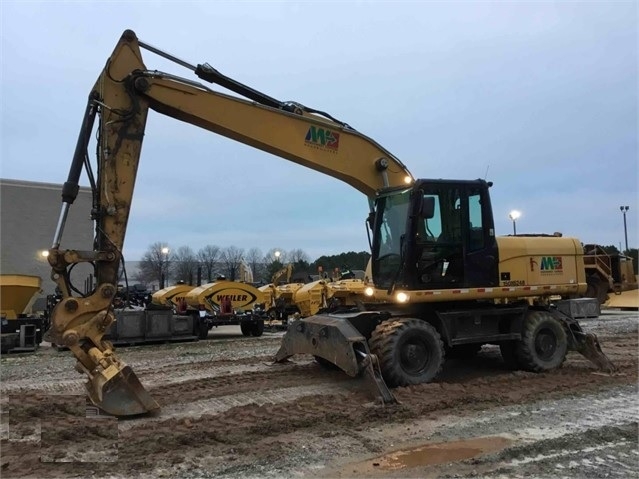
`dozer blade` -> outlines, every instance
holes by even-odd
[[[119,417],[124,416],[131,416],[151,413],[159,409],[159,405],[144,388],[130,366],[126,365],[109,378],[102,374],[96,375],[86,383],[89,397],[94,404],[106,413]]]
[[[376,356],[370,353],[365,337],[355,328],[349,319],[360,321],[375,320],[376,313],[369,312],[352,315],[317,315],[294,321],[290,324],[284,337],[280,348],[275,357],[275,362],[282,362],[296,354],[308,354],[325,359],[340,368],[350,376],[355,377],[363,373],[367,373],[374,385],[376,395],[381,398],[383,403],[396,403],[395,399],[382,378]]]

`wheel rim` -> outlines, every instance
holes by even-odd
[[[557,349],[557,338],[553,331],[547,328],[545,328],[539,331],[535,339],[535,350],[539,358],[545,361],[551,360],[553,357]]]
[[[400,360],[402,368],[407,374],[417,375],[425,370],[430,360],[430,352],[425,342],[417,338],[413,338],[406,341],[402,346],[400,352]]]

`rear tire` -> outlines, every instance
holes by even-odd
[[[566,331],[561,323],[546,311],[529,311],[525,321],[521,339],[518,344],[517,351],[517,356],[522,368],[529,371],[540,372],[555,369],[561,366],[565,359],[568,347]]]
[[[587,277],[587,288],[585,296],[591,298],[596,298],[602,305],[608,298],[608,290],[609,286],[608,282],[603,279],[596,274],[592,274]]]
[[[244,337],[245,336],[251,336],[252,332],[252,325],[249,323],[241,323],[240,326],[241,331]]]
[[[433,326],[422,320],[410,318],[403,318],[398,320],[383,322],[373,331],[370,343],[372,353],[377,355],[384,380],[392,387],[414,385],[429,382],[441,371],[445,356],[443,343],[439,334]]]
[[[209,330],[207,322],[199,319],[197,329],[197,335],[200,340],[207,339]]]
[[[251,335],[255,337],[261,337],[264,331],[264,320],[258,320],[253,324],[251,326]]]

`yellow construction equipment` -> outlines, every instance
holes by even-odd
[[[154,305],[181,309],[183,306],[183,302],[187,293],[195,288],[194,286],[185,284],[177,284],[179,285],[170,286],[159,290],[153,293],[151,297],[151,301]]]
[[[359,310],[345,315],[315,315],[292,322],[274,359],[280,362],[297,353],[314,355],[320,363],[331,362],[351,376],[367,373],[385,403],[395,400],[387,385],[402,386],[431,381],[441,370],[447,351],[489,343],[500,345],[504,359],[515,367],[544,372],[561,366],[568,349],[578,350],[602,369],[615,369],[602,352],[594,335],[583,332],[576,318],[593,313],[593,301],[582,297],[588,288],[582,243],[574,238],[545,235],[496,237],[489,190],[493,183],[479,180],[414,179],[402,162],[376,142],[329,114],[294,102],[282,102],[221,74],[209,64],[193,65],[141,41],[128,29],[121,37],[89,95],[72,164],[62,192],[62,209],[48,258],[63,298],[54,310],[49,335],[55,343],[67,345],[78,360],[78,368],[88,376],[87,388],[91,401],[111,415],[122,416],[145,413],[159,408],[132,371],[101,338],[113,320],[111,305],[115,296],[120,262],[149,109],[205,129],[342,180],[364,194],[368,200],[368,219],[372,250],[371,284],[365,291],[367,299]],[[92,214],[97,226],[93,251],[59,249],[68,211],[78,192],[78,182],[84,167],[96,194]],[[141,47],[194,72],[202,80],[220,85],[245,98],[216,92],[201,83],[149,68],[143,63]],[[93,262],[97,276],[97,288],[90,294],[79,298],[73,295],[70,272],[78,262]],[[97,178],[88,155],[89,141],[97,136]],[[99,115],[98,135],[91,131]]]
[[[243,334],[247,336],[261,336],[264,330],[264,318],[253,312],[255,305],[264,303],[263,293],[250,284],[228,280],[220,278],[216,281],[195,288],[186,293],[184,298],[188,312],[198,312],[197,317],[200,322],[199,330],[201,339],[205,338],[211,328],[226,325],[239,325]]]
[[[42,317],[33,315],[31,309],[33,304],[41,290],[41,280],[40,276],[22,275],[4,275],[0,276],[0,314],[1,324],[0,343],[2,352],[21,352],[34,351],[41,342],[44,331],[47,326],[47,319]]]
[[[588,244],[584,246],[585,252],[584,261],[586,269],[588,287],[587,296],[595,297],[607,308],[639,310],[639,298],[638,279],[634,271],[633,259],[620,253],[608,254],[601,246],[594,244]]]

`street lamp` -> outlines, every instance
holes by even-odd
[[[278,250],[277,250],[274,252],[275,260],[279,262],[281,254],[282,253]]]
[[[168,267],[168,256],[171,250],[167,247],[162,247],[161,252],[164,257],[163,262],[161,282],[160,289],[164,289],[165,285],[165,279],[167,288],[169,286]],[[166,279],[165,276],[165,270],[166,272]],[[164,266],[166,263],[166,269]]]
[[[620,206],[620,210],[623,214],[624,228],[625,246],[625,250],[627,253],[628,249],[628,243],[627,230],[626,213],[629,209],[629,206]]]
[[[516,210],[512,210],[509,214],[509,218],[512,220],[513,224],[513,234],[516,235],[516,220],[521,216],[521,212],[520,212]]]

